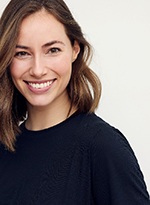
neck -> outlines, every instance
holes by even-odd
[[[40,130],[48,128],[58,124],[65,120],[75,112],[76,110],[74,106],[70,109],[71,105],[70,101],[68,100],[64,100],[58,105],[53,106],[49,107],[50,106],[44,107],[35,107],[30,105],[28,111],[28,117],[26,123],[26,128],[30,130]]]

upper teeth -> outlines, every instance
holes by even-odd
[[[47,87],[51,85],[53,81],[47,81],[49,82],[41,83],[30,83],[28,84],[34,88],[39,89]]]

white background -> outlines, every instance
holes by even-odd
[[[97,111],[99,115],[111,124],[120,129],[124,134],[130,143],[137,157],[143,173],[149,192],[150,190],[150,0],[73,0],[66,0],[66,1],[74,16],[81,26],[86,37],[90,42],[94,48],[94,57],[91,66],[99,76],[101,79],[103,87],[103,91],[100,105]],[[0,11],[4,10],[4,6],[10,1],[6,0],[1,0]]]

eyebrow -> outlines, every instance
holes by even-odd
[[[46,47],[53,46],[51,45],[57,44],[61,44],[65,46],[65,45],[62,41],[56,40],[52,40],[54,41],[51,41],[47,43],[42,46],[43,48]],[[16,49],[17,48],[28,50],[30,49],[30,47],[22,45],[16,45]]]
[[[21,45],[16,45],[16,48],[24,49],[28,50],[29,48],[29,47]]]
[[[56,40],[49,42],[43,45],[42,47],[46,47],[50,46],[54,44],[61,44],[65,46],[65,45],[62,41]]]

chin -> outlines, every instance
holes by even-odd
[[[48,103],[42,102],[44,103],[40,102],[29,102],[29,104],[28,102],[29,106],[33,107],[31,108],[36,107],[34,108],[38,107],[36,108],[42,108],[46,107],[50,105],[50,103]]]

